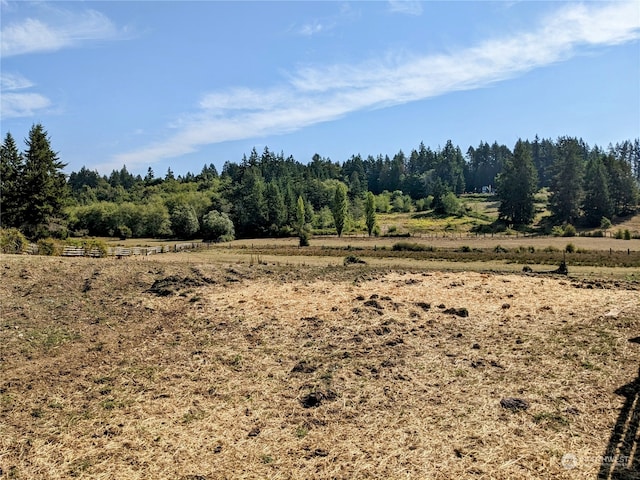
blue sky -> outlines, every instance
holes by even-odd
[[[421,142],[435,149],[450,139],[463,149],[494,140],[512,147],[518,138],[574,136],[602,146],[640,136],[640,1],[627,2],[413,2],[409,1],[341,2],[240,2],[193,1],[35,2],[1,0],[1,137],[10,131],[21,147],[32,123],[43,123],[68,173],[85,166],[105,174],[126,165],[129,171],[143,175],[150,165],[159,177],[171,167],[176,174],[198,173],[204,164],[213,163],[220,169],[226,160],[238,162],[255,147],[260,153],[265,147],[305,163],[316,153],[340,163],[354,154],[368,155],[408,153]]]

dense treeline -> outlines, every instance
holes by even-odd
[[[513,150],[504,145],[484,143],[467,149],[465,154],[449,140],[444,147],[433,150],[422,143],[407,155],[402,150],[392,157],[354,155],[340,164],[316,154],[307,164],[265,148],[261,154],[254,149],[238,163],[226,162],[220,173],[213,164],[205,165],[200,172],[176,176],[171,169],[158,178],[150,166],[144,177],[130,173],[125,166],[107,176],[84,167],[66,177],[61,171],[66,165],[60,162],[42,125],[33,125],[26,142],[26,151],[19,152],[12,134],[7,134],[1,152],[2,227],[17,227],[30,237],[81,235],[136,237],[204,237],[212,240],[256,236],[300,235],[306,231],[345,233],[356,223],[371,233],[375,233],[374,206],[376,212],[432,211],[436,214],[450,215],[464,212],[457,197],[464,192],[496,192],[500,201],[500,222],[528,225],[534,220],[533,197],[541,187],[549,190],[552,222],[597,226],[603,219],[630,214],[637,208],[640,179],[640,140],[626,141],[606,148],[591,147],[581,140],[567,137],[518,141]]]

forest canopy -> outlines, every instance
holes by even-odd
[[[534,220],[533,197],[543,187],[549,191],[550,222],[558,225],[569,223],[595,227],[605,218],[609,219],[634,213],[638,209],[640,177],[640,139],[629,140],[602,148],[572,137],[549,139],[519,140],[512,149],[505,145],[482,142],[464,152],[450,140],[435,150],[421,143],[407,154],[353,155],[341,163],[316,155],[306,163],[265,148],[260,154],[255,148],[238,162],[226,162],[220,172],[213,163],[205,164],[200,172],[175,175],[171,168],[163,176],[157,176],[150,166],[144,177],[130,173],[125,166],[105,176],[85,167],[67,176],[44,127],[39,123],[32,127],[25,142],[25,149],[20,151],[11,133],[7,134],[1,147],[0,182],[2,201],[0,223],[3,228],[17,228],[30,238],[79,236],[159,237],[200,238],[216,241],[235,237],[286,236],[299,235],[303,225],[318,233],[342,234],[355,222],[361,222],[366,232],[374,233],[373,212],[429,212],[434,215],[454,215],[463,213],[458,197],[465,192],[495,194],[500,203],[499,221],[510,225],[529,225]]]

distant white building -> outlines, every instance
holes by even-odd
[[[482,186],[482,188],[481,190],[483,194],[489,194],[493,193],[493,189],[491,185],[486,185],[488,186]]]

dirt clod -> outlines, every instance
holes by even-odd
[[[442,313],[455,315],[461,317],[468,317],[469,313],[467,309],[463,307],[461,308],[452,308],[454,307],[444,310],[444,312]]]
[[[512,411],[524,411],[528,409],[530,405],[527,401],[519,398],[511,397],[507,397],[500,400],[500,404],[502,408],[508,409]]]
[[[329,390],[326,392],[318,391],[314,391],[304,396],[300,401],[300,402],[304,408],[316,408],[320,406],[325,400],[334,400],[337,396],[334,391]]]

